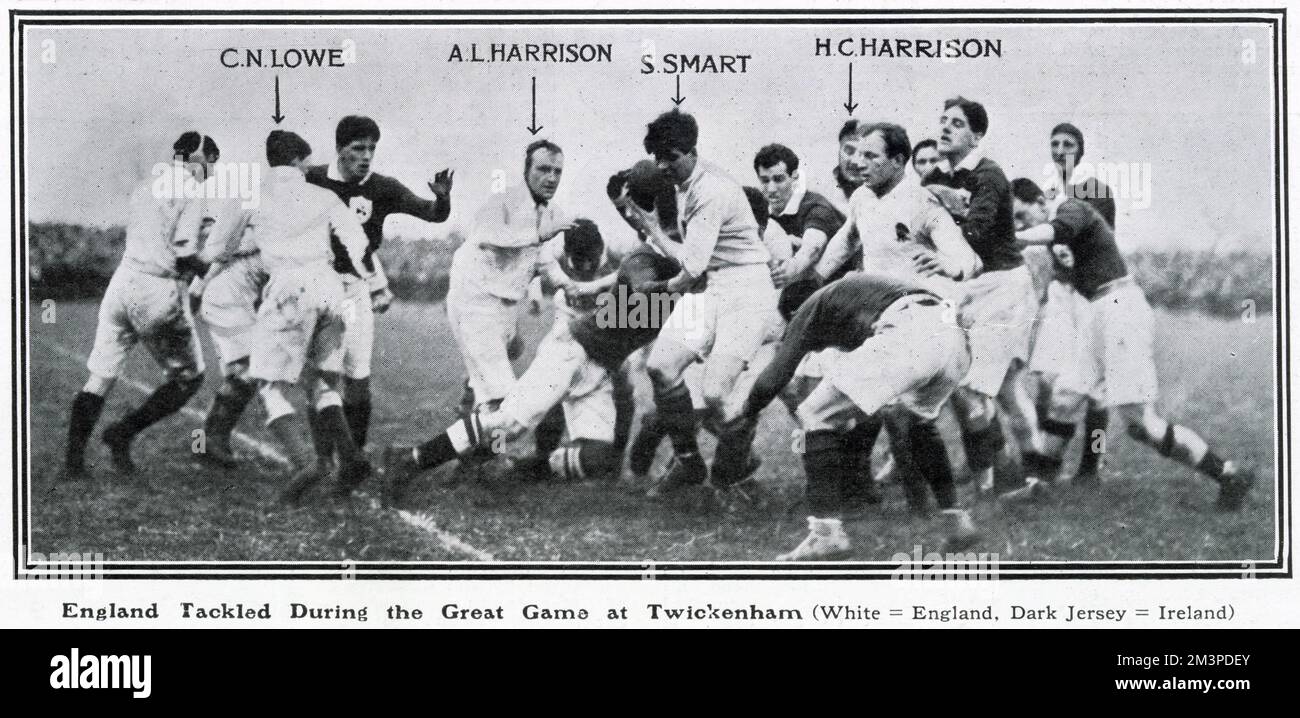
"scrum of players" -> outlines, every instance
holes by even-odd
[[[372,119],[350,115],[337,123],[335,162],[312,166],[310,145],[293,132],[274,130],[266,139],[267,178],[257,207],[153,196],[147,184],[133,194],[125,253],[102,301],[87,383],[71,404],[64,478],[85,478],[87,444],[129,349],[142,341],[165,371],[166,382],[101,434],[116,472],[132,473],[131,443],[146,428],[182,408],[199,389],[205,371],[195,316],[209,329],[224,379],[207,413],[200,459],[222,468],[236,467],[232,429],[255,395],[291,465],[279,501],[296,506],[318,488],[341,499],[373,476],[387,505],[400,505],[429,469],[457,461],[456,481],[493,482],[482,468],[507,445],[532,431],[536,451],[507,469],[519,480],[620,479],[626,462],[634,488],[665,510],[711,509],[742,513],[767,501],[753,444],[760,413],[778,397],[799,426],[798,447],[806,479],[808,537],[777,560],[804,561],[852,555],[844,523],[881,501],[878,480],[892,475],[917,515],[938,508],[950,551],[968,549],[980,540],[935,421],[947,406],[957,419],[974,500],[1040,503],[1066,482],[1089,489],[1100,485],[1103,447],[1087,439],[1074,476],[1062,476],[1065,450],[1081,424],[1090,439],[1115,415],[1133,438],[1218,483],[1218,509],[1239,510],[1256,478],[1254,470],[1221,457],[1194,430],[1158,415],[1152,313],[1114,241],[1115,203],[1109,187],[1083,173],[1084,134],[1067,122],[1051,130],[1048,148],[1057,170],[1048,185],[1008,177],[980,148],[990,122],[982,104],[959,96],[944,103],[936,136],[913,145],[903,126],[849,120],[838,134],[839,158],[829,196],[812,191],[797,153],[778,143],[760,148],[753,161],[757,187],[745,187],[699,155],[697,122],[677,109],[649,122],[643,144],[647,156],[609,179],[606,193],[638,240],[622,253],[591,220],[570,218],[553,200],[564,170],[564,151],[545,139],[526,146],[521,184],[492,195],[477,211],[451,265],[445,312],[467,376],[458,419],[417,446],[387,446],[375,471],[366,448],[376,319],[393,301],[378,255],[385,217],[396,212],[440,223],[450,214],[453,174],[444,169],[428,184],[431,201],[371,169],[381,131]],[[555,318],[523,375],[515,375],[522,307],[538,281],[555,292]],[[189,183],[202,183],[220,154],[213,138],[187,131],[174,143],[172,170]],[[1050,248],[1055,274],[1041,303],[1022,251],[1034,245]],[[633,380],[642,370],[654,392],[634,436]],[[882,432],[889,438],[889,464],[874,477],[870,457]],[[702,429],[718,439],[712,461],[704,461],[698,441]],[[672,458],[658,477],[649,475],[664,440]],[[654,322],[633,316],[638,301],[662,308]],[[289,396],[305,391],[304,417]]]

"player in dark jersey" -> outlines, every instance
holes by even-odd
[[[1203,473],[1219,484],[1218,509],[1228,511],[1240,509],[1255,479],[1255,472],[1220,458],[1196,432],[1166,420],[1155,411],[1158,386],[1153,354],[1153,315],[1141,289],[1130,276],[1111,229],[1104,217],[1083,200],[1069,198],[1054,209],[1035,182],[1022,178],[1013,182],[1015,220],[1019,229],[1018,238],[1027,244],[1047,244],[1064,263],[1072,266],[1071,280],[1075,290],[1089,300],[1090,315],[1085,320],[1080,358],[1057,380],[1048,417],[1061,429],[1057,432],[1043,432],[1036,438],[1037,450],[1025,457],[1028,485],[1009,498],[1030,499],[1040,497],[1060,467],[1062,454],[1088,397],[1118,411],[1132,437],[1174,459]]]
[[[1005,413],[1020,447],[1028,448],[1037,426],[1033,403],[1022,397],[1020,375],[1029,358],[1029,342],[1038,303],[1031,276],[1015,239],[1010,185],[999,165],[983,155],[980,145],[990,125],[987,113],[982,104],[960,96],[945,101],[937,145],[945,163],[923,179],[953,216],[968,243],[982,261],[982,273],[963,282],[963,314],[970,323],[971,367],[953,401],[963,432],[967,462],[981,489],[992,489],[1002,493],[1023,486],[1003,434],[998,414]],[[1006,470],[994,472],[994,462]]]
[[[677,295],[666,292],[667,282],[680,272],[680,264],[643,243],[622,259],[612,286],[596,295],[594,303],[575,312],[567,321],[558,320],[541,344],[531,365],[495,410],[487,407],[468,414],[429,441],[413,448],[391,447],[385,452],[386,476],[385,494],[389,502],[399,501],[411,479],[419,473],[455,459],[499,451],[507,441],[538,425],[553,407],[563,402],[570,440],[548,456],[552,474],[563,479],[579,479],[617,471],[623,454],[614,445],[615,413],[611,376],[632,352],[652,341],[671,314]],[[602,241],[594,222],[580,221],[565,234],[566,254],[579,257],[592,254],[591,246]]]
[[[952,471],[942,442],[936,448],[928,442],[938,433],[921,428],[932,424],[970,366],[964,326],[954,320],[955,308],[919,284],[907,279],[863,272],[853,273],[813,293],[793,315],[774,358],[759,376],[749,394],[742,415],[752,422],[793,376],[800,362],[811,352],[819,352],[824,378],[796,410],[804,435],[802,458],[806,474],[810,534],[797,548],[777,559],[795,561],[834,558],[851,548],[842,524],[846,496],[855,476],[857,447],[848,441],[853,427],[890,406],[915,416],[907,435],[894,441],[895,458],[905,470],[926,477],[950,526],[949,547],[954,550],[968,548],[979,537],[967,512],[957,507]]]
[[[368,240],[368,245],[360,268],[354,268],[335,239],[335,269],[343,276],[347,293],[347,326],[344,337],[344,408],[356,445],[365,448],[371,411],[370,377],[374,338],[374,314],[386,311],[393,298],[384,273],[375,254],[382,243],[384,221],[391,214],[407,214],[429,222],[444,222],[450,214],[453,173],[447,169],[438,172],[428,186],[434,197],[432,201],[417,196],[398,180],[370,171],[380,136],[378,124],[369,117],[348,116],[341,119],[336,128],[337,162],[309,168],[306,181],[333,191],[360,219]],[[327,457],[331,452],[327,446],[318,448],[318,456]],[[369,281],[359,280],[360,275],[370,277]]]
[[[1036,327],[1029,369],[1038,386],[1039,430],[1051,432],[1059,427],[1041,416],[1050,405],[1053,384],[1062,369],[1071,365],[1078,355],[1078,317],[1087,314],[1088,300],[1073,289],[1070,274],[1072,270],[1051,255],[1053,278],[1048,282]],[[1054,208],[1071,197],[1091,205],[1114,230],[1116,207],[1112,190],[1092,174],[1090,165],[1080,163],[1085,150],[1084,135],[1074,124],[1060,123],[1051,130],[1049,144],[1053,167],[1051,181],[1043,188],[1047,199]],[[1105,434],[1108,426],[1108,410],[1090,401],[1083,420],[1085,436],[1080,463],[1073,480],[1080,483],[1098,482],[1104,454],[1100,450],[1103,443],[1094,439]]]

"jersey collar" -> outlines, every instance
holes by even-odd
[[[327,166],[327,177],[332,180],[343,183],[347,183],[347,181],[343,179],[337,167],[337,162],[331,163]],[[360,181],[355,183],[358,185],[364,185],[372,175],[374,171],[369,171]]]

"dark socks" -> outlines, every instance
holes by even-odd
[[[659,424],[671,440],[675,453],[680,455],[697,454],[699,450],[696,437],[697,423],[693,405],[686,384],[681,382],[677,386],[663,391],[656,389],[655,399]]]
[[[352,441],[358,449],[363,449],[367,441],[368,431],[372,409],[371,405],[370,378],[358,379],[344,379],[343,409],[349,429]]]
[[[1109,419],[1109,413],[1105,408],[1092,407],[1087,411],[1084,423],[1085,432],[1081,459],[1078,474],[1097,474],[1103,455],[1103,451],[1094,451],[1096,432],[1100,431],[1104,434],[1108,427]]]
[[[159,386],[146,400],[142,405],[121,419],[116,425],[123,436],[132,437],[157,422],[181,409],[202,385],[202,375],[186,380],[170,380]]]
[[[842,433],[830,430],[809,432],[805,437],[803,461],[807,481],[806,492],[810,515],[819,518],[835,518],[841,515],[845,485],[851,480],[856,464],[856,459],[851,448],[847,446]]]
[[[83,391],[77,394],[71,406],[65,462],[68,467],[75,471],[83,469],[85,448],[102,411],[105,399],[101,396]]]

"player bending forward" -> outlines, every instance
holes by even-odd
[[[1195,431],[1162,418],[1156,411],[1157,379],[1153,356],[1153,316],[1144,294],[1129,274],[1109,224],[1096,210],[1080,199],[1070,198],[1054,208],[1034,181],[1020,177],[1012,183],[1018,239],[1028,244],[1047,244],[1062,263],[1073,267],[1071,279],[1075,289],[1089,301],[1090,315],[1083,321],[1081,349],[1071,367],[1063,368],[1053,391],[1049,414],[1054,425],[1064,430],[1038,433],[1036,451],[1026,459],[1027,485],[1006,498],[1010,501],[1040,498],[1060,467],[1069,434],[1092,398],[1104,407],[1117,409],[1131,436],[1165,455],[1200,471],[1219,484],[1218,509],[1228,511],[1241,509],[1256,474],[1218,456]]]
[[[306,392],[318,413],[322,431],[340,456],[337,495],[345,495],[368,476],[371,466],[353,440],[344,412],[339,389],[343,355],[344,291],[342,280],[332,267],[331,232],[357,266],[368,242],[357,216],[330,191],[306,183],[305,173],[312,148],[295,133],[275,130],[267,137],[268,180],[257,209],[233,209],[219,217],[204,255],[223,263],[239,249],[244,230],[253,227],[253,240],[269,276],[258,313],[248,375],[259,382],[259,390],[267,415],[267,427],[286,447],[294,472],[280,499],[288,504],[298,503],[304,493],[324,477],[314,449],[305,440],[304,427],[285,394],[297,382],[309,362],[317,372]]]
[[[809,536],[797,547],[777,560],[798,561],[833,558],[849,551],[851,545],[842,523],[846,491],[854,479],[856,446],[848,440],[854,427],[892,405],[913,414],[912,429],[932,424],[968,369],[971,361],[964,328],[955,320],[956,308],[913,280],[866,272],[851,274],[812,294],[792,317],[775,356],[757,380],[744,406],[744,415],[752,422],[793,376],[804,355],[821,350],[822,380],[796,411],[804,432],[803,459],[807,482]],[[912,452],[908,446],[895,446],[896,460],[918,462],[904,469],[930,477],[949,530],[946,549],[957,551],[969,548],[979,537],[967,511],[957,508],[951,468],[945,451]]]
[[[554,406],[562,401],[570,440],[550,454],[549,464],[554,476],[573,480],[619,469],[622,453],[614,447],[615,409],[611,376],[631,353],[653,340],[661,328],[654,318],[669,318],[673,297],[664,290],[668,281],[681,271],[679,263],[656,252],[650,244],[642,244],[623,258],[612,287],[598,296],[595,310],[577,312],[567,321],[558,320],[543,340],[528,371],[511,385],[497,408],[481,406],[430,440],[414,448],[390,447],[385,453],[386,498],[399,502],[407,485],[420,472],[456,459],[488,451],[538,425]],[[567,231],[565,241],[571,259],[590,255],[601,240],[596,225],[583,220]],[[657,314],[648,308],[663,301],[670,304]]]
[[[132,195],[124,257],[114,273],[100,305],[94,347],[86,365],[91,375],[72,403],[63,478],[70,480],[85,479],[85,450],[107,396],[121,372],[129,350],[142,340],[165,372],[166,380],[142,404],[103,432],[103,439],[110,449],[115,469],[124,475],[135,471],[129,447],[136,434],[181,409],[201,386],[204,368],[200,345],[186,298],[185,277],[203,273],[196,256],[204,210],[202,200],[184,198],[202,194],[192,186],[179,197],[158,197],[154,186],[173,187],[175,173],[183,173],[182,182],[191,185],[204,180],[212,163],[216,162],[220,153],[213,139],[194,131],[184,133],[173,145],[173,164],[165,170],[168,174],[142,184]]]

